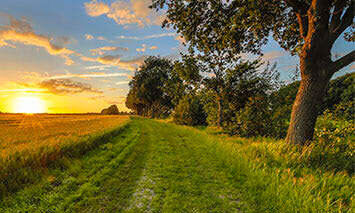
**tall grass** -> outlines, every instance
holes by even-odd
[[[248,139],[216,134],[216,130],[202,130],[205,135],[203,140],[210,144],[210,149],[213,149],[214,159],[220,159],[221,167],[227,169],[232,183],[238,188],[249,203],[252,212],[352,212],[354,208],[354,194],[355,182],[353,176],[355,161],[354,154],[354,126],[340,122],[335,122],[338,129],[331,131],[323,126],[325,121],[329,126],[329,122],[321,119],[317,125],[316,137],[312,145],[303,148],[291,146],[282,140],[275,140],[271,138],[256,138]],[[184,127],[195,134],[199,134],[201,130],[197,130],[190,127]]]

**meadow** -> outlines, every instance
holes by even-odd
[[[68,155],[47,167],[34,183],[28,183],[4,196],[0,205],[0,212],[352,212],[354,208],[353,191],[355,185],[352,167],[342,162],[353,162],[352,154],[343,153],[335,143],[328,144],[332,149],[322,146],[322,140],[330,140],[325,137],[324,125],[336,125],[341,128],[341,123],[329,124],[326,119],[321,119],[317,125],[323,132],[318,134],[316,145],[303,150],[296,150],[288,146],[284,141],[260,137],[247,139],[225,135],[221,130],[213,128],[180,126],[165,120],[156,120],[134,117],[125,122],[119,117],[105,118],[119,121],[114,134],[76,155]],[[353,134],[342,136],[342,144],[352,144]],[[68,152],[72,153],[80,147],[72,146]],[[340,164],[334,163],[334,154],[337,160],[342,160]]]

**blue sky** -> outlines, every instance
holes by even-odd
[[[110,104],[117,104],[121,110],[126,110],[124,104],[125,96],[128,91],[128,82],[134,71],[148,55],[159,55],[176,59],[181,51],[185,49],[181,44],[181,40],[173,30],[163,29],[159,26],[164,16],[163,12],[158,14],[147,8],[151,0],[2,0],[0,11],[0,92],[0,111],[12,111],[7,107],[12,97],[36,93],[33,88],[45,88],[47,92],[37,92],[42,97],[49,102],[48,112],[96,112]],[[268,45],[264,47],[264,60],[278,63],[282,78],[286,79],[291,74],[298,62],[298,57],[292,57],[280,48],[277,43],[271,40]],[[333,49],[334,55],[342,55],[354,49],[354,44],[338,39]],[[354,71],[354,66],[350,65],[342,70],[338,75],[348,72]]]

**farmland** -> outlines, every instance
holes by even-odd
[[[178,125],[142,118],[132,118],[127,122],[119,117],[112,117],[107,120],[119,120],[117,124],[119,131],[79,155],[67,156],[58,163],[49,166],[35,183],[29,183],[4,197],[0,206],[0,212],[351,212],[354,206],[353,195],[354,182],[352,176],[344,168],[340,173],[328,168],[307,163],[320,150],[315,147],[311,150],[300,152],[288,149],[284,142],[265,138],[247,139],[222,135],[215,129],[202,129]],[[72,146],[72,150],[79,148]]]
[[[0,175],[0,179],[4,184],[0,185],[0,196],[19,187],[23,184],[33,182],[38,178],[38,174],[50,164],[69,155],[80,155],[100,143],[100,138],[112,132],[122,125],[128,120],[128,116],[113,116],[81,115],[40,115],[2,114],[0,118],[0,168],[2,172]]]

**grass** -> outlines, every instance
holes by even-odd
[[[1,131],[0,136],[0,198],[10,192],[13,192],[19,189],[24,185],[35,182],[40,178],[41,173],[45,172],[51,164],[58,164],[59,160],[63,158],[68,158],[81,155],[90,150],[119,133],[120,131],[119,127],[123,126],[128,120],[128,116],[108,116],[74,115],[67,116],[56,115],[0,115],[0,128],[5,131]]]
[[[90,151],[81,155],[61,159],[58,165],[52,165],[37,183],[28,185],[19,191],[4,198],[0,204],[0,212],[352,212],[354,207],[353,198],[354,179],[350,173],[338,171],[338,172],[306,164],[296,167],[291,162],[294,158],[288,158],[298,154],[293,150],[283,148],[282,142],[269,139],[242,139],[213,134],[207,129],[202,130],[140,118],[133,118],[118,135],[101,143]]]

